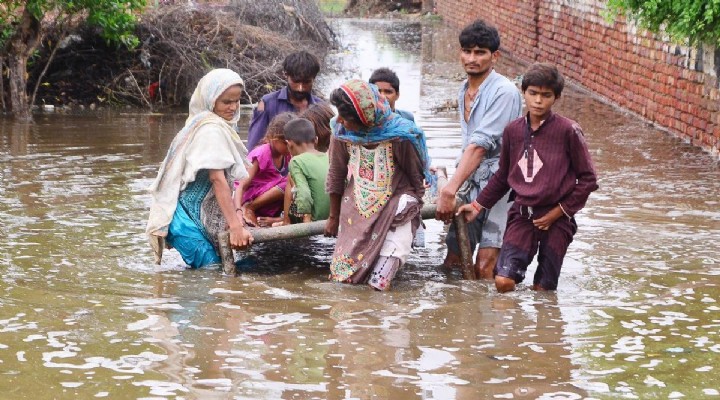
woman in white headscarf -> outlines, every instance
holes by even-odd
[[[252,242],[252,236],[244,227],[242,216],[232,197],[233,183],[248,176],[244,161],[248,152],[234,128],[239,118],[239,103],[244,87],[243,79],[236,73],[228,69],[215,69],[204,76],[199,82],[190,100],[189,115],[184,127],[177,133],[160,168],[156,179],[149,189],[152,196],[152,203],[146,230],[159,265],[164,246],[175,248],[187,264],[194,268],[221,263],[218,248],[218,233],[229,229],[231,247],[238,249],[248,247]]]

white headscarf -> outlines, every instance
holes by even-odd
[[[238,85],[245,87],[242,78],[234,71],[227,69],[215,69],[206,74],[198,83],[189,103],[189,115],[184,127],[177,133],[159,170],[157,178],[149,188],[153,200],[146,230],[156,254],[156,262],[159,262],[163,245],[157,242],[166,236],[176,208],[179,194],[193,180],[200,169],[224,169],[232,179],[241,179],[248,175],[244,163],[248,152],[234,128],[240,116],[239,108],[229,122],[213,112],[216,100],[230,87]],[[193,141],[198,132],[202,132],[203,140],[198,142]]]
[[[212,112],[216,101],[228,88],[237,85],[244,87],[244,82],[240,76],[235,72],[229,69],[214,69],[201,78],[191,98],[189,105],[189,115],[186,121],[186,126],[197,116],[202,113],[207,111]],[[238,108],[232,120],[227,121],[234,126],[240,118],[240,109]]]

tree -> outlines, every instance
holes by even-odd
[[[711,44],[716,46],[720,45],[720,0],[608,0],[608,8],[610,16],[624,15],[631,19],[636,20],[643,27],[657,33],[665,32],[674,40],[680,42],[688,41],[691,46],[703,43]]]
[[[6,61],[8,69],[10,100],[11,109],[16,118],[23,120],[32,120],[31,103],[28,99],[27,76],[28,61],[36,51],[45,32],[45,22],[54,22],[57,26],[76,19],[84,19],[89,24],[100,28],[103,36],[108,42],[127,46],[131,48],[138,44],[138,38],[133,34],[136,20],[135,13],[145,9],[146,0],[5,0],[0,6],[0,60]]]

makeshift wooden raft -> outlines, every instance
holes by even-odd
[[[324,234],[326,220],[305,223],[300,223],[276,227],[260,228],[251,228],[250,231],[253,237],[254,244],[301,238]],[[460,254],[463,277],[467,279],[476,279],[472,258],[473,252],[470,245],[467,227],[464,216],[455,216],[454,220],[460,249]],[[220,252],[224,273],[231,275],[236,274],[236,266],[234,260],[234,255],[229,243],[229,232],[224,232],[219,234]],[[422,219],[435,219],[437,204],[426,204],[421,210]],[[438,178],[437,185],[438,192],[447,182],[446,172],[444,168],[435,173]],[[458,201],[457,206],[461,205]]]

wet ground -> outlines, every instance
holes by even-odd
[[[490,283],[462,281],[458,273],[438,267],[444,253],[442,224],[428,221],[427,247],[414,254],[388,294],[326,281],[332,242],[320,237],[271,246],[257,246],[248,257],[247,268],[237,277],[224,276],[217,270],[186,270],[177,254],[171,251],[160,267],[153,265],[143,234],[149,199],[144,192],[185,116],[126,113],[83,115],[41,115],[31,128],[0,119],[0,397],[44,399],[108,398],[267,399],[458,399],[703,398],[720,396],[716,375],[720,369],[720,170],[711,157],[624,113],[570,87],[557,108],[582,124],[599,173],[601,186],[578,217],[580,229],[570,249],[557,293],[534,293],[523,284],[517,292],[498,296]],[[337,26],[347,47],[331,58],[335,66],[320,82],[323,94],[346,77],[367,77],[375,66],[391,66],[401,75],[400,108],[412,110],[426,131],[434,164],[451,166],[460,144],[455,113],[432,113],[433,106],[454,98],[462,72],[456,62],[455,32],[383,21],[345,21]],[[522,72],[519,64],[504,60],[499,71],[513,77]]]

